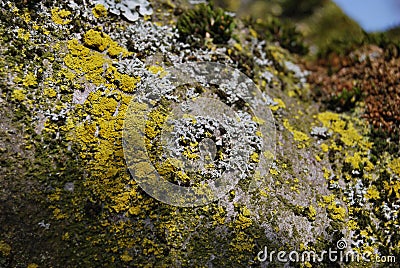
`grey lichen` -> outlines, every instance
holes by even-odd
[[[147,0],[90,0],[95,4],[100,4],[104,6],[112,14],[117,15],[121,15],[129,21],[132,22],[138,20],[140,15],[144,16],[153,14],[153,10],[150,4]]]

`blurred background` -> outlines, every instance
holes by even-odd
[[[400,0],[290,0],[214,0],[215,4],[237,13],[241,17],[246,17],[250,16],[264,19],[269,16],[275,16],[292,23],[302,32],[309,44],[313,44],[321,48],[323,48],[335,40],[341,40],[362,38],[365,33],[371,33],[386,32],[389,39],[400,40]]]

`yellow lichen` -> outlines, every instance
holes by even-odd
[[[217,209],[217,213],[214,213],[212,217],[214,221],[214,225],[217,224],[224,224],[225,222],[225,215],[226,213],[223,207],[219,206]]]
[[[132,77],[128,75],[124,74],[118,74],[118,72],[114,81],[117,81],[119,85],[118,88],[121,90],[125,92],[130,93],[134,92],[136,85],[140,80],[140,78],[138,77]]]
[[[307,216],[310,220],[314,221],[312,220],[315,220],[317,212],[315,208],[311,205],[308,207],[308,211]]]
[[[269,106],[272,111],[276,111],[281,108],[281,109],[285,109],[286,107],[285,103],[280,99],[278,98],[274,98],[274,102],[278,103],[275,106],[274,104]]]
[[[121,260],[125,262],[129,262],[133,260],[133,257],[129,255],[129,254],[126,250],[123,255],[120,256]]]
[[[26,41],[28,41],[30,37],[30,33],[29,32],[24,30],[25,29],[20,28],[19,30],[18,28],[18,37]]]
[[[159,74],[161,78],[162,77],[166,75],[166,72],[163,67],[157,65],[153,65],[149,67],[148,66],[148,70],[154,74]]]
[[[331,149],[335,151],[340,151],[342,150],[342,146],[340,145],[338,146],[335,141],[332,141],[330,146],[328,147]]]
[[[75,129],[77,134],[76,136],[79,141],[83,143],[82,145],[84,146],[83,149],[85,149],[85,144],[88,143],[94,142],[96,139],[95,135],[96,131],[96,124],[92,123],[85,123],[83,124],[78,124]]]
[[[68,216],[66,214],[62,213],[61,209],[57,208],[56,207],[53,211],[53,214],[55,218],[55,219],[59,220],[64,219]]]
[[[45,88],[44,91],[44,95],[49,97],[52,98],[57,96],[57,92],[52,88]]]
[[[248,227],[252,225],[252,221],[250,217],[251,215],[251,213],[249,209],[245,207],[242,207],[241,210],[241,214],[240,212],[234,223],[235,228],[242,229],[248,228]]]
[[[392,181],[388,182],[384,181],[384,187],[387,192],[388,190],[388,196],[390,196],[394,193],[397,199],[398,198],[399,200],[400,196],[400,181]]]
[[[300,131],[294,129],[290,124],[288,120],[289,119],[284,119],[283,126],[292,133],[295,141],[308,141],[309,139],[308,135]]]
[[[51,10],[52,18],[53,22],[57,24],[62,25],[68,24],[68,23],[72,21],[66,18],[70,15],[71,15],[71,12],[66,10],[61,10],[58,8],[54,8]]]
[[[148,114],[148,118],[149,118],[146,123],[145,132],[147,136],[151,139],[155,138],[160,132],[161,128],[165,121],[167,117],[167,115],[164,111],[158,110],[153,110]]]
[[[27,87],[31,86],[35,86],[37,85],[37,81],[35,76],[32,72],[28,72],[26,76],[24,77],[23,81],[23,85]]]
[[[259,191],[261,196],[266,197],[268,197],[269,196],[267,192],[268,189],[269,191],[268,187],[266,190],[262,190],[260,189]]]
[[[364,194],[365,198],[369,199],[373,199],[378,200],[380,196],[379,193],[378,189],[374,185],[370,187],[369,187],[366,194],[365,195]]]
[[[342,207],[337,204],[333,204],[333,203],[328,205],[328,210],[330,218],[334,220],[344,221],[345,220],[346,212],[345,208]]]
[[[329,150],[329,146],[325,144],[321,144],[320,146],[323,152],[328,152]]]
[[[265,121],[262,119],[258,117],[254,116],[253,118],[252,116],[252,121],[253,121],[260,125],[265,124]]]
[[[63,70],[62,68],[58,74],[59,76],[63,76],[69,80],[73,80],[76,76],[72,71],[67,68],[63,68]]]
[[[271,167],[269,171],[270,173],[270,174],[274,175],[278,175],[279,173],[276,169],[272,168]]]
[[[388,164],[388,166],[391,170],[393,172],[399,176],[400,176],[400,158],[397,158],[395,159]]]
[[[5,242],[1,240],[0,241],[0,254],[1,252],[3,256],[8,256],[10,254],[11,250],[11,246]]]
[[[104,5],[100,4],[96,4],[94,8],[92,8],[93,15],[97,18],[104,17],[108,16],[107,15],[107,10]]]
[[[343,143],[347,146],[352,147],[358,145],[361,149],[366,150],[370,149],[372,147],[372,143],[368,142],[368,140],[361,135],[355,128],[353,122],[350,122],[349,119],[344,116],[346,120],[342,120],[338,114],[330,112],[326,112],[320,113],[317,117],[320,122],[326,127],[332,130],[336,133],[340,134],[340,138]]]
[[[68,42],[68,48],[70,52],[64,59],[66,66],[73,70],[78,74],[84,74],[87,79],[96,85],[104,84],[107,82],[103,75],[104,71],[103,66],[107,64],[112,65],[112,61],[108,59],[102,54],[91,50],[80,44],[77,39],[73,39]]]
[[[361,152],[357,152],[352,156],[348,156],[345,160],[346,163],[350,163],[354,169],[359,169],[360,167],[361,162],[362,164],[363,159],[360,153]]]
[[[103,51],[108,48],[108,47],[110,44],[108,36],[101,32],[96,31],[92,29],[89,30],[89,31],[84,34],[83,40],[86,45],[97,48],[98,50]]]
[[[201,157],[196,153],[195,152],[196,150],[192,148],[188,147],[186,147],[183,153],[184,156],[188,159],[198,159]]]
[[[63,234],[62,239],[62,240],[66,241],[64,240],[69,240],[70,236],[69,232],[67,232]]]
[[[249,28],[249,32],[252,37],[257,38],[258,36],[257,32],[253,29],[251,28]]]
[[[103,54],[92,50],[79,43],[78,39],[73,39],[67,42],[70,53],[65,56],[64,61],[67,67],[75,71],[76,74],[80,75],[84,75],[85,78],[96,85],[104,84],[110,89],[117,88],[125,92],[131,93],[136,89],[136,84],[140,81],[140,77],[131,77],[125,74],[121,74],[112,64],[112,60]],[[129,53],[123,48],[118,46],[116,42],[112,41],[110,37],[94,30],[89,30],[85,36],[85,44],[89,46],[95,47],[101,51],[107,49],[111,57],[119,54],[128,55]],[[74,74],[70,74],[63,70],[61,74],[67,74],[69,78],[74,78]],[[108,66],[105,72],[104,70],[104,66]]]
[[[346,216],[346,209],[342,207],[337,203],[334,201],[335,197],[334,195],[328,195],[330,196],[325,196],[323,197],[324,201],[327,205],[327,208],[328,214],[331,219],[340,221],[344,221]]]
[[[118,45],[118,43],[114,42],[110,42],[110,44],[107,51],[108,55],[112,56],[110,57],[115,57],[121,55],[124,57],[133,54],[124,48]]]
[[[368,236],[368,231],[364,230],[361,230],[360,233],[361,236],[366,237]]]
[[[273,160],[275,156],[274,155],[271,151],[267,150],[263,152],[264,157],[268,160]]]
[[[128,211],[133,214],[138,212],[140,208],[136,206],[131,206],[131,199],[137,195],[136,191],[125,191],[124,185],[129,181],[129,176],[127,173],[123,158],[121,139],[122,133],[122,125],[126,110],[130,101],[130,97],[121,95],[118,91],[106,92],[97,91],[90,93],[85,103],[89,104],[92,108],[86,111],[92,115],[92,122],[84,122],[77,124],[73,136],[82,148],[81,152],[81,156],[90,171],[90,176],[84,183],[85,187],[96,193],[97,197],[101,200],[109,200],[108,208],[113,211],[120,212]],[[117,106],[119,107],[117,115],[115,112]],[[85,104],[81,109],[86,106]]]
[[[125,57],[132,54],[124,48],[119,45],[118,44],[118,43],[112,40],[111,37],[104,33],[103,33],[92,29],[85,33],[85,34],[83,38],[84,43],[88,46],[93,47],[101,51],[101,52],[107,49],[108,49],[108,54],[113,57],[122,54],[123,57]]]
[[[169,158],[168,157],[165,161],[160,164],[157,164],[157,169],[158,173],[162,176],[168,175],[176,172],[174,171],[177,171],[177,167],[174,164],[174,160],[172,160]]]
[[[242,52],[243,48],[239,43],[235,43],[233,46],[236,50],[240,52],[241,50]]]
[[[329,170],[325,167],[323,167],[323,169],[324,175],[323,175],[326,180],[328,180],[330,178],[331,174]]]
[[[115,205],[111,206],[114,211],[118,213],[126,210],[130,211],[131,209],[129,206],[130,196],[130,192],[126,191],[126,192],[119,193],[119,194],[113,197],[113,200]],[[102,157],[101,159],[108,158],[109,158],[109,155],[96,155],[99,157],[99,156]],[[112,176],[107,176],[108,177],[112,177],[116,174],[108,174]],[[99,159],[100,159],[100,158],[96,158]]]
[[[25,94],[25,90],[21,89],[15,89],[12,93],[11,97],[16,100],[18,101],[22,101],[26,98]]]
[[[350,220],[347,222],[347,226],[348,226],[350,230],[357,230],[359,228],[357,222],[354,220]]]
[[[190,182],[191,181],[190,177],[184,172],[182,171],[178,171],[176,172],[175,173],[176,177],[180,180],[179,181],[186,183]],[[201,194],[201,191],[199,187],[200,192]]]
[[[260,161],[259,156],[259,154],[255,152],[254,152],[250,155],[250,159],[254,162],[259,162]]]
[[[369,158],[363,158],[364,162],[364,170],[368,172],[369,172],[373,171],[375,167],[372,162],[367,159]],[[366,173],[365,175],[367,175]]]
[[[360,152],[355,152],[353,156],[347,156],[345,160],[346,163],[350,163],[353,169],[359,169],[362,167],[367,171],[369,172],[373,170],[374,169],[374,165],[369,161],[368,157],[365,157],[361,155],[364,153]]]

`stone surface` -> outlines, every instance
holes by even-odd
[[[0,2],[0,73],[1,81],[0,186],[0,267],[258,267],[279,267],[286,265],[277,261],[260,263],[256,255],[266,247],[271,250],[297,251],[337,249],[339,241],[347,241],[347,251],[399,257],[398,209],[400,204],[400,163],[398,152],[384,149],[380,151],[372,141],[370,124],[360,116],[365,112],[363,99],[357,100],[352,110],[339,112],[327,110],[327,106],[316,101],[316,82],[310,84],[308,78],[312,70],[305,70],[303,59],[278,45],[291,36],[277,37],[274,42],[264,40],[261,28],[232,17],[216,7],[196,5],[195,12],[184,10],[194,7],[183,1],[151,1],[153,14],[138,11],[142,15],[135,21],[124,20],[116,13],[85,1],[68,1]],[[162,155],[159,142],[171,103],[175,98],[195,98],[201,93],[231,104],[248,126],[263,125],[231,91],[206,90],[195,84],[182,87],[172,94],[173,89],[167,82],[160,92],[149,90],[151,85],[162,80],[168,67],[182,63],[204,61],[225,64],[242,71],[256,84],[263,96],[261,100],[272,111],[276,132],[275,151],[260,152],[253,148],[245,166],[249,171],[248,176],[257,176],[252,168],[259,161],[261,153],[272,162],[260,177],[258,187],[249,187],[245,178],[219,200],[204,206],[190,208],[174,207],[155,200],[142,190],[129,172],[122,145],[122,132],[128,107],[147,116],[144,132],[148,155],[159,172],[174,181],[192,183],[170,162],[156,162]],[[331,267],[345,264],[324,262],[285,263],[288,267]],[[151,95],[163,96],[152,111],[144,110],[143,102]],[[202,143],[188,134],[189,145],[181,145],[195,154]],[[212,149],[223,157],[224,135],[219,132],[217,146]],[[196,38],[187,37],[188,18],[196,25]],[[371,263],[347,263],[349,267],[375,265]],[[260,135],[248,128],[248,136]]]

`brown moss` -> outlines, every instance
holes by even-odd
[[[309,78],[310,83],[313,84],[315,99],[320,100],[326,104],[328,108],[344,110],[353,108],[358,100],[363,99],[365,102],[365,112],[363,116],[373,125],[375,129],[382,129],[388,133],[392,133],[398,130],[400,123],[400,87],[398,86],[400,79],[400,72],[398,72],[400,65],[400,59],[394,57],[389,60],[386,59],[382,49],[376,46],[366,46],[350,55],[342,57],[333,57],[327,60],[320,62],[321,66],[309,66],[313,71]]]

